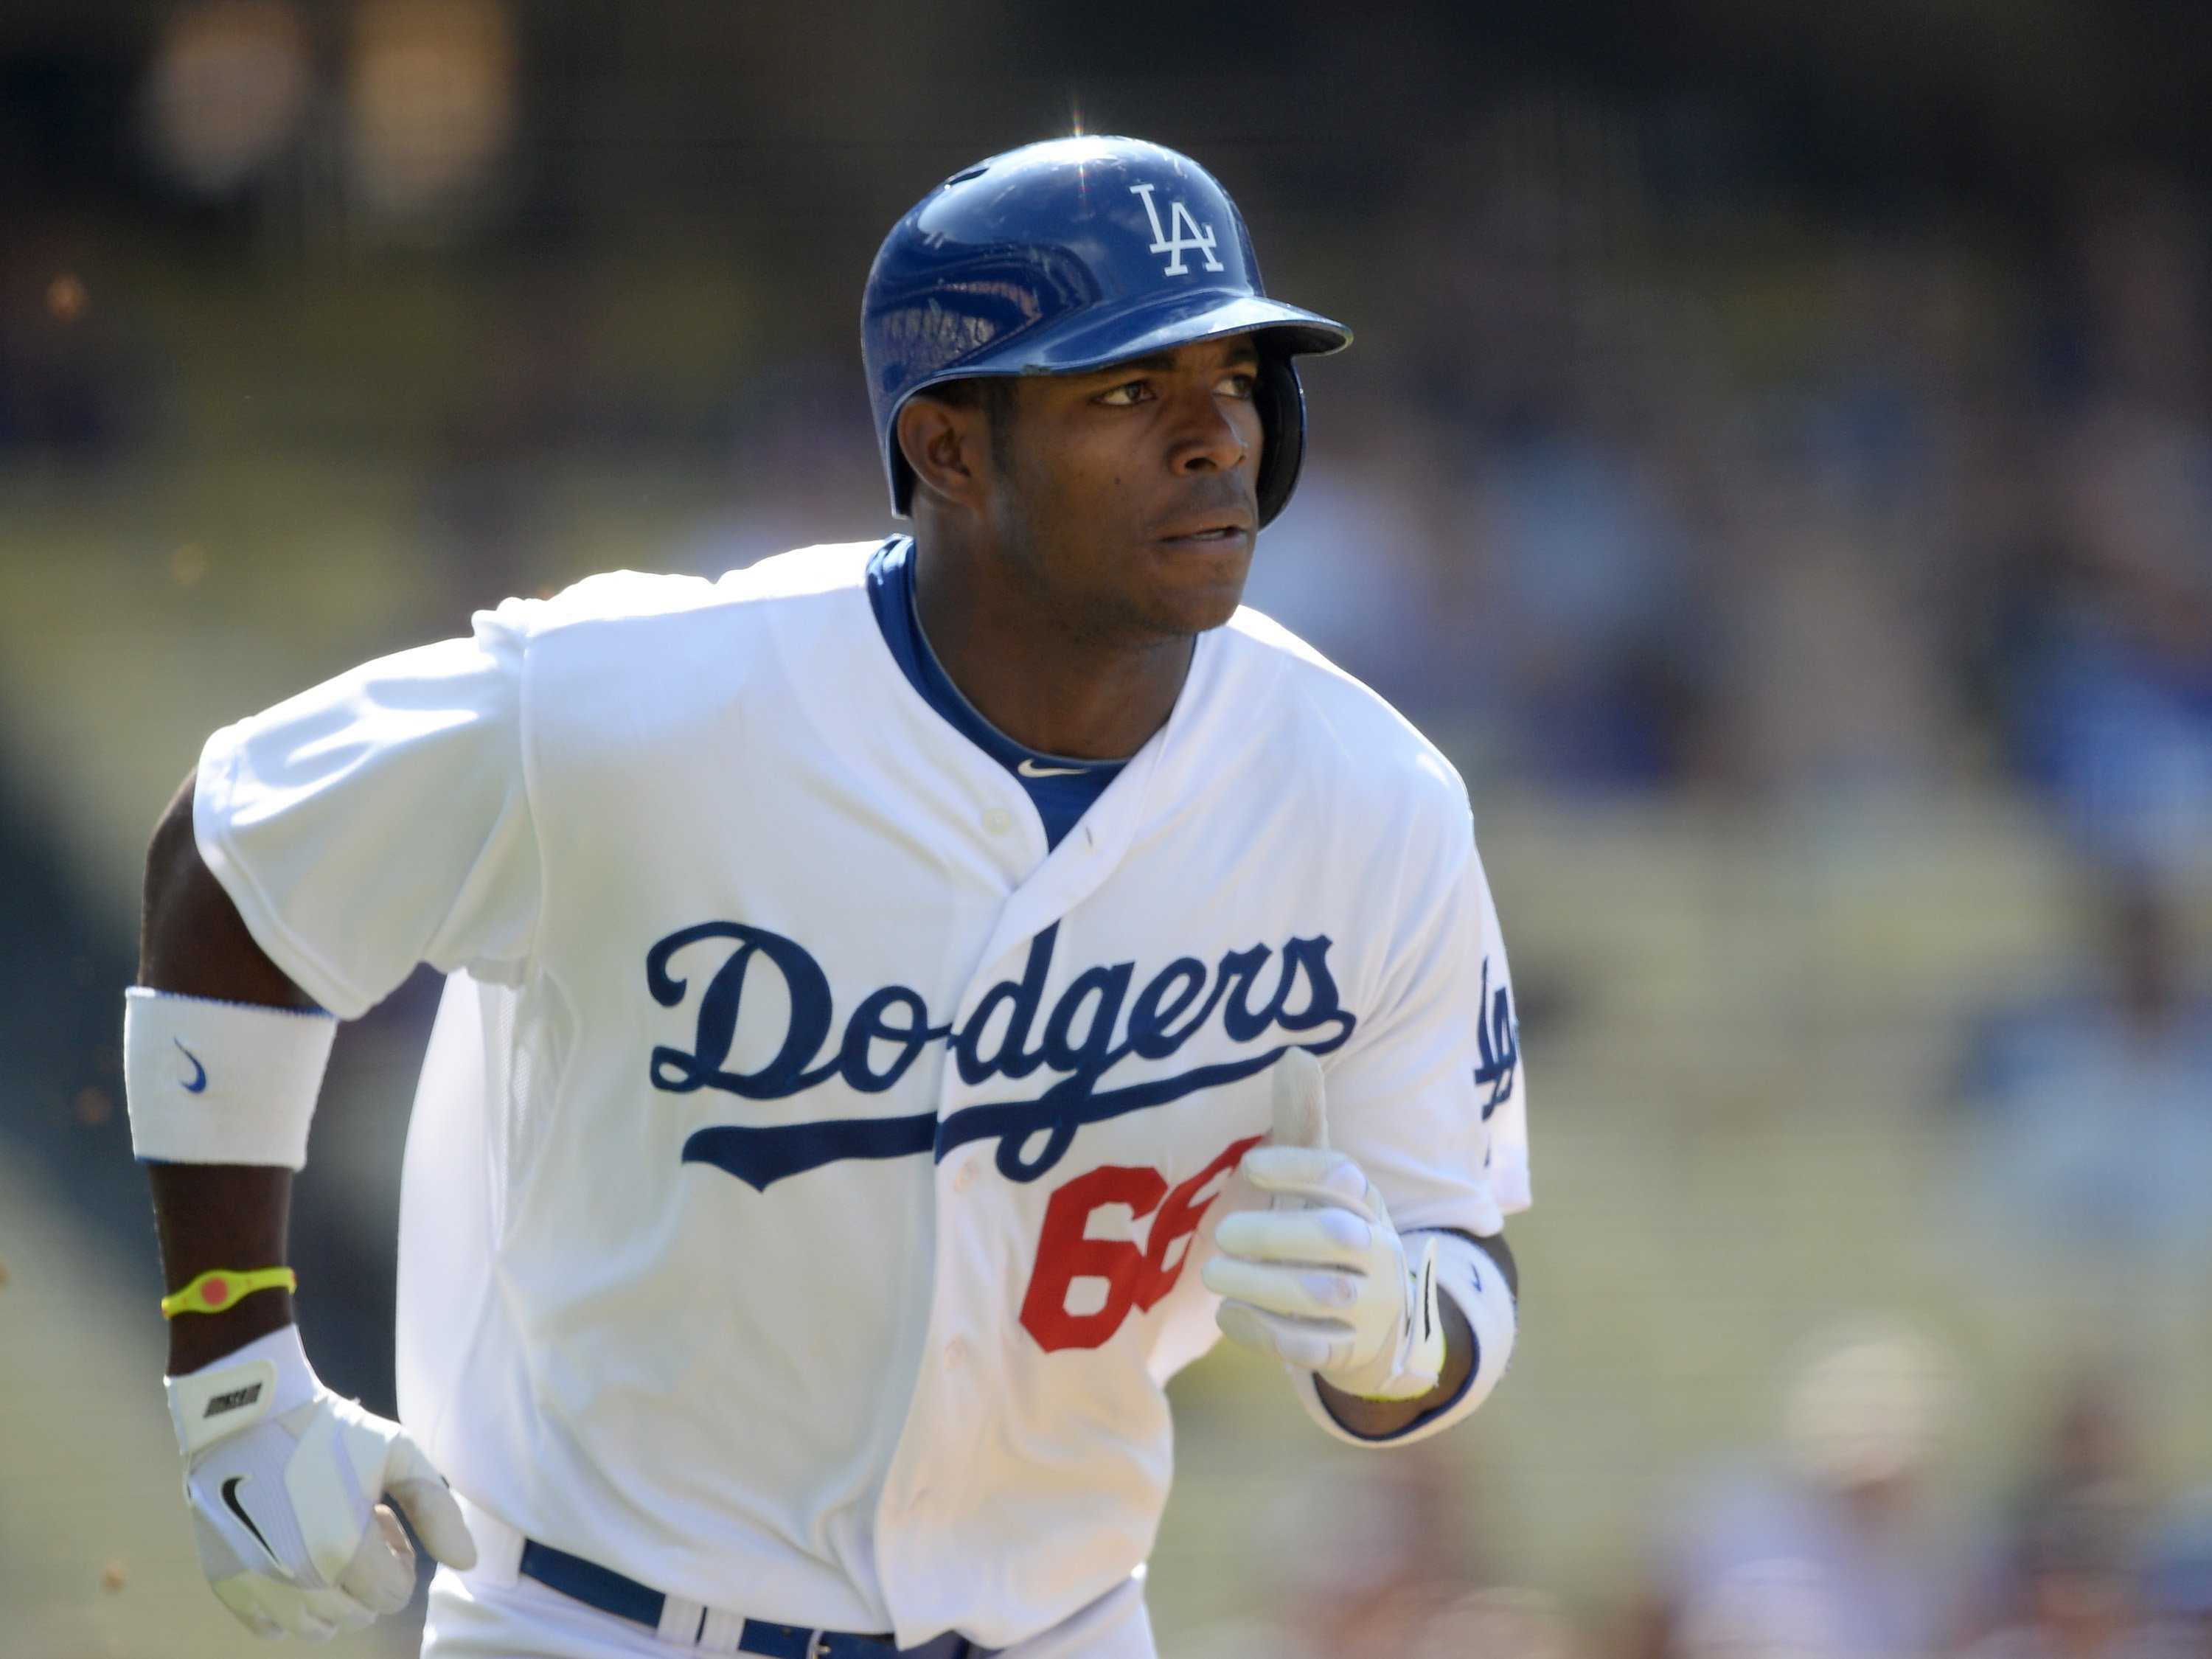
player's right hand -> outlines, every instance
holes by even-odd
[[[403,1509],[434,1557],[457,1570],[474,1566],[476,1549],[458,1505],[434,1467],[402,1428],[325,1389],[307,1364],[295,1328],[287,1327],[198,1370],[167,1380],[171,1410],[186,1463],[184,1484],[202,1565],[217,1597],[256,1635],[322,1640],[404,1607],[415,1585],[415,1554],[385,1497]]]

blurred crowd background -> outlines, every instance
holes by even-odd
[[[1401,703],[1462,766],[1522,988],[1538,1207],[1512,1226],[1528,1294],[1522,1357],[1500,1397],[1444,1443],[1365,1458],[1322,1443],[1265,1369],[1217,1354],[1176,1384],[1181,1475],[1150,1579],[1164,1654],[1530,1659],[2116,1659],[2212,1652],[2212,14],[2195,0],[1560,1],[1542,9],[1275,4],[598,5],[520,0],[13,0],[0,14],[0,1653],[16,1659],[230,1654],[244,1642],[198,1578],[161,1404],[152,1232],[121,1113],[117,1050],[145,833],[210,729],[370,655],[465,630],[470,610],[615,566],[716,573],[793,544],[879,535],[887,524],[857,355],[857,296],[875,241],[911,199],[970,159],[1067,130],[1135,131],[1194,152],[1242,202],[1273,289],[1351,323],[1357,345],[1307,372],[1313,441],[1297,502],[1262,541],[1250,597]],[[302,1325],[326,1379],[387,1410],[397,1152],[434,988],[416,982],[343,1038],[297,1209]],[[349,1650],[409,1652],[405,1622]]]

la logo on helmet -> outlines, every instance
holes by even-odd
[[[1169,275],[1189,274],[1182,255],[1190,250],[1200,252],[1208,270],[1219,271],[1224,268],[1215,257],[1216,232],[1199,225],[1182,200],[1176,199],[1170,204],[1170,229],[1164,229],[1152,193],[1157,185],[1147,183],[1129,185],[1129,190],[1141,198],[1154,239],[1148,251],[1172,254],[1163,272]]]

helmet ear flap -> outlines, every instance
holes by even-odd
[[[1291,357],[1286,353],[1264,349],[1255,398],[1262,424],[1263,447],[1256,487],[1258,524],[1263,528],[1279,515],[1292,493],[1302,465],[1305,425],[1303,389]]]
[[[910,516],[915,481],[913,471],[898,447],[895,434],[887,457],[894,514],[902,518]]]

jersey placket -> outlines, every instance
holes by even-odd
[[[937,1164],[930,1304],[915,1389],[877,1507],[878,1560],[886,1600],[896,1613],[904,1600],[902,1584],[923,1587],[943,1577],[944,1560],[931,1559],[927,1540],[974,1536],[967,1527],[983,1478],[986,1413],[1004,1408],[1011,1395],[1004,1379],[1009,1346],[1031,1340],[1015,1323],[1008,1264],[1023,1243],[1005,1238],[1012,1208],[994,1166],[994,1143],[963,1146]],[[1147,794],[1177,724],[1173,721],[1130,761],[1124,772],[1030,877],[1012,891],[959,1002],[954,1028],[964,1027],[991,987],[1018,973],[1031,939],[1075,910],[1104,883],[1121,861],[1146,813]],[[966,1085],[949,1055],[942,1067],[936,1105],[939,1122],[992,1091],[994,1084]]]

